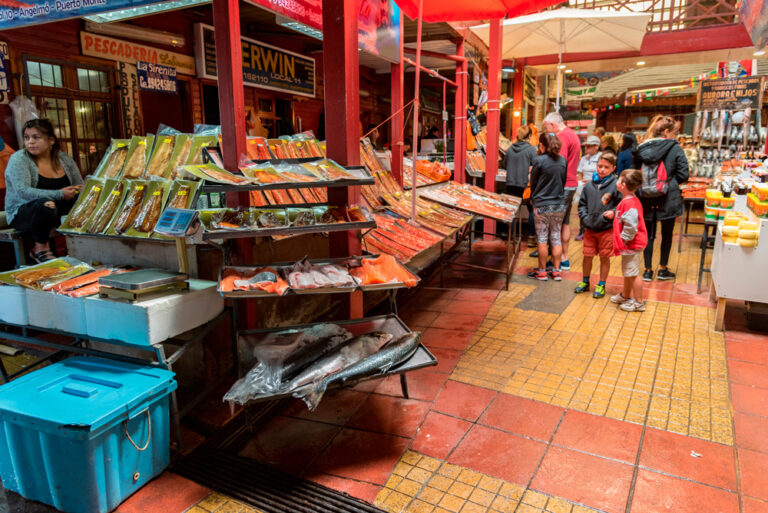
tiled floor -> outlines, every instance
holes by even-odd
[[[403,398],[398,378],[391,378],[328,394],[316,412],[308,412],[300,402],[293,403],[251,439],[239,453],[371,502],[390,512],[645,513],[756,513],[768,510],[768,336],[746,330],[743,305],[735,303],[728,309],[725,334],[713,332],[714,310],[708,299],[708,276],[702,294],[696,294],[698,239],[688,238],[679,255],[675,240],[670,267],[679,274],[675,282],[652,282],[645,287],[649,307],[645,313],[624,313],[604,299],[571,292],[580,276],[581,244],[573,242],[570,251],[572,268],[562,283],[531,281],[522,275],[534,261],[524,253],[508,292],[503,290],[503,276],[454,268],[434,280],[400,309],[404,322],[423,332],[422,341],[439,358],[439,366],[408,374],[410,398]],[[165,492],[184,499],[176,505],[164,505],[162,513],[246,512],[248,507],[179,478],[161,484]],[[479,242],[471,258],[477,262],[498,262],[502,244]],[[123,513],[152,499],[152,484],[120,507]],[[617,262],[613,263],[607,291],[615,294],[621,282]]]

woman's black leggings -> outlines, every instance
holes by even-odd
[[[19,231],[29,233],[36,243],[44,244],[48,242],[50,237],[51,231],[59,226],[61,216],[67,214],[71,208],[74,202],[70,200],[55,201],[56,208],[52,208],[45,206],[46,202],[53,201],[46,199],[38,199],[25,204],[20,207],[10,224],[14,228]]]
[[[651,220],[645,219],[645,224],[648,235],[648,242],[644,252],[644,261],[646,269],[652,269],[653,251],[654,242],[657,232],[657,222],[661,224],[661,235],[660,256],[659,265],[666,267],[668,263],[673,241],[673,235],[676,219],[672,218],[658,221],[656,211],[651,211]]]

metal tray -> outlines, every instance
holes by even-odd
[[[494,220],[500,222],[509,224],[514,222],[520,209],[520,205],[511,213],[509,218],[503,218],[481,213],[461,207],[460,205],[447,202],[441,200],[428,194],[429,190],[425,189],[423,192],[422,197],[439,204],[472,214],[476,216]],[[428,186],[433,190],[438,190],[439,188],[444,186],[444,182],[435,184]]]
[[[161,269],[141,269],[141,270],[107,276],[98,279],[99,284],[119,289],[130,290],[141,290],[184,281],[188,279],[188,275],[181,273],[175,273]]]
[[[352,332],[355,336],[378,330],[390,333],[396,337],[408,334],[412,331],[395,314],[327,323],[339,325]],[[390,375],[403,374],[410,371],[438,365],[438,360],[421,342],[416,351],[410,358],[387,371],[369,375],[353,381],[348,381],[343,385],[336,383],[332,384],[329,389],[339,388],[343,386],[353,386],[361,382],[385,377]],[[249,335],[253,336],[264,335],[281,331],[306,329],[321,323],[306,324],[269,329],[238,331],[238,341],[242,336]],[[248,402],[252,403],[289,397],[293,392],[286,392],[277,394],[257,396]]]

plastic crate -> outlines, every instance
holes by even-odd
[[[5,488],[32,500],[43,502],[67,513],[98,513],[110,511],[167,467],[170,455],[169,394],[177,388],[172,371],[94,358],[74,357],[33,372],[0,387],[0,477]]]

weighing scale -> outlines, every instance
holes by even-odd
[[[106,297],[114,299],[125,299],[131,301],[137,301],[159,293],[173,293],[183,290],[187,290],[189,286],[187,280],[189,276],[185,273],[177,273],[160,269],[149,268],[131,272],[111,275],[99,278],[98,282],[101,286],[99,290],[100,297]]]

